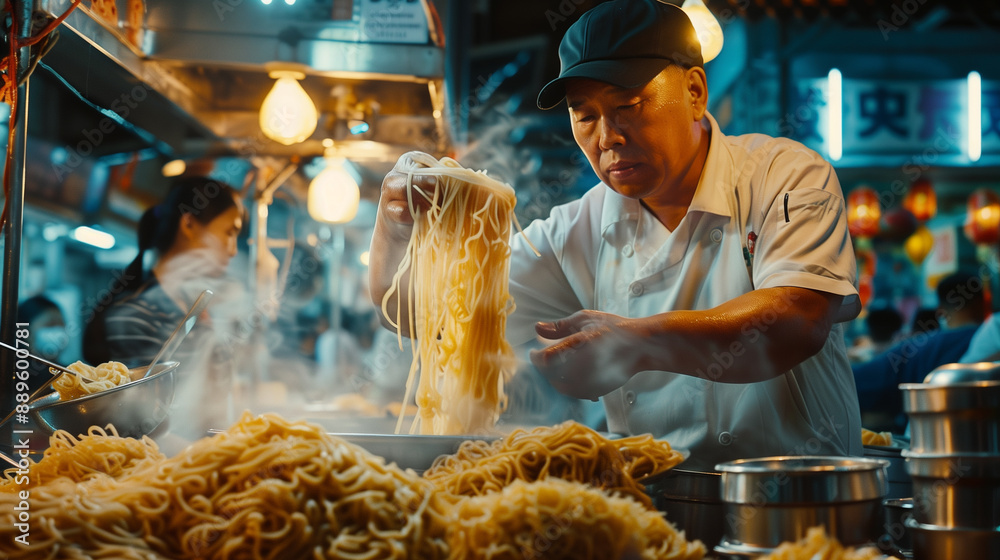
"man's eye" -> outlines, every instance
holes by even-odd
[[[577,122],[582,123],[587,123],[595,121],[595,117],[591,115],[585,115],[577,117]]]
[[[640,104],[637,102],[629,104],[621,105],[617,108],[620,110],[628,110],[637,108]]]

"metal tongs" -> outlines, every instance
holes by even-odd
[[[154,366],[163,361],[168,360],[179,347],[181,343],[189,332],[193,329],[199,315],[204,311],[214,294],[211,290],[206,289],[201,293],[187,313],[174,330],[154,357],[147,369],[145,375],[149,375],[153,372]]]

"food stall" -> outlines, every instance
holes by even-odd
[[[792,456],[727,461],[711,472],[683,468],[689,453],[653,436],[610,433],[601,404],[557,395],[540,377],[512,376],[488,429],[465,435],[414,433],[421,424],[407,378],[417,346],[379,331],[365,266],[382,179],[405,152],[426,152],[440,178],[461,177],[454,167],[483,168],[516,188],[518,220],[545,217],[551,207],[579,196],[597,180],[574,144],[564,116],[530,114],[536,89],[548,78],[557,39],[580,13],[601,2],[563,1],[532,10],[534,37],[505,36],[493,27],[516,27],[527,5],[502,9],[493,2],[410,0],[43,0],[4,3],[22,27],[7,34],[11,52],[20,45],[24,83],[11,87],[14,112],[10,114],[0,340],[15,347],[4,355],[0,436],[7,477],[0,489],[8,520],[0,550],[11,557],[266,558],[810,558],[821,550],[835,558],[955,558],[1000,551],[995,385],[991,370],[940,398],[922,383],[902,390],[922,432],[870,445],[860,457]],[[246,219],[232,267],[243,289],[219,294],[217,315],[194,307],[176,328],[185,337],[197,321],[233,324],[228,343],[240,356],[230,392],[191,397],[192,364],[167,356],[145,368],[126,368],[115,388],[67,397],[18,382],[29,360],[39,360],[16,313],[25,288],[58,295],[72,342],[58,353],[62,367],[80,358],[87,318],[118,292],[106,277],[132,260],[135,223],[166,194],[174,176],[206,175],[237,188]],[[777,11],[736,2],[686,0],[693,13],[720,20],[735,45],[721,52],[713,111],[738,130],[789,109],[780,127],[825,154],[831,146],[814,99],[762,106],[768,116],[751,116],[747,100],[783,80],[779,74],[751,80],[732,70],[753,53],[745,34],[769,35]],[[964,198],[958,183],[973,182],[1000,161],[1000,149],[986,139],[979,163],[943,182],[942,207]],[[893,167],[909,143],[874,164],[848,143],[842,165],[851,187],[872,167]],[[941,429],[954,429],[952,414],[963,419],[964,448],[937,449]],[[792,83],[795,95],[829,91],[825,74]],[[774,75],[802,69],[830,51],[776,64]],[[811,5],[804,1],[798,14],[824,42],[822,25]],[[207,402],[219,408],[208,427],[185,415]],[[976,509],[959,524],[944,503],[957,497]],[[787,59],[810,38],[803,32],[776,46]],[[83,227],[112,239],[105,249],[94,249]],[[89,383],[72,365],[62,382]],[[949,162],[967,156],[949,148],[940,157]],[[69,274],[82,276],[72,291],[63,288]],[[891,171],[877,175],[891,189]],[[491,44],[473,34],[499,35]],[[910,15],[930,27],[935,18]]]

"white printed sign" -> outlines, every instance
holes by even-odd
[[[429,41],[429,33],[427,19],[422,0],[362,0],[361,7],[361,20],[362,40],[370,42],[424,44]]]

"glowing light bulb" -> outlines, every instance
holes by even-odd
[[[703,61],[707,63],[718,56],[722,49],[724,40],[721,25],[702,0],[685,0],[681,7],[686,12],[692,23],[701,44]]]
[[[360,190],[357,182],[354,178],[344,167],[345,163],[345,158],[327,157],[327,166],[311,181],[308,192],[307,208],[311,217],[319,222],[330,223],[345,223],[350,221],[356,216],[360,202]]]
[[[269,138],[285,145],[291,145],[304,141],[315,131],[318,120],[318,112],[312,100],[298,82],[305,77],[301,72],[278,70],[268,74],[277,80],[262,104],[259,119],[260,126],[264,134]]]

